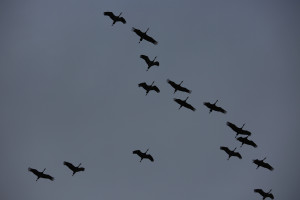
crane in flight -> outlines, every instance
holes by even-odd
[[[140,158],[140,162],[144,159],[149,159],[152,163],[154,161],[153,157],[149,154],[147,154],[147,153],[149,149],[147,149],[145,153],[143,153],[139,150],[137,150],[133,151],[133,154],[137,154],[141,159]]]

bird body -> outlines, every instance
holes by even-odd
[[[181,92],[191,93],[191,90],[189,90],[186,88],[181,86],[181,85],[183,82],[182,80],[180,84],[176,84],[176,83],[168,79],[167,78],[167,83],[169,83],[174,89],[174,93],[177,91],[183,91]]]
[[[268,192],[267,193],[265,192],[261,189],[254,189],[255,194],[256,193],[259,193],[263,198],[263,200],[268,197],[272,199],[274,199],[274,197],[272,193],[270,192],[273,190],[271,190]]]
[[[243,126],[239,128],[240,127],[238,127],[234,124],[230,122],[227,122],[227,126],[229,126],[232,130],[236,132],[236,136],[235,136],[236,138],[239,134],[243,135],[247,135],[250,136],[251,134],[251,132],[243,129],[243,128],[245,124],[241,125]]]
[[[51,176],[47,174],[44,174],[44,172],[46,169],[46,168],[41,172],[40,172],[37,170],[29,167],[28,170],[29,171],[36,175],[37,177],[36,181],[40,178],[48,179],[52,181],[54,180],[54,177]]]
[[[140,55],[140,58],[144,59],[148,66],[147,70],[145,71],[147,71],[153,66],[159,66],[159,62],[154,60],[156,59],[156,57],[151,61],[148,56],[144,55]]]
[[[159,88],[156,86],[152,84],[154,84],[154,80],[151,85],[148,85],[144,82],[138,84],[138,87],[141,87],[145,89],[146,91],[146,96],[149,92],[149,91],[153,90],[157,92],[158,94],[160,92]]]
[[[71,163],[64,161],[64,163],[63,164],[69,168],[69,169],[73,171],[72,177],[73,175],[74,177],[74,174],[78,172],[83,171],[86,169],[82,167],[80,167],[81,163],[76,167]]]
[[[210,109],[209,113],[212,113],[210,112],[215,111],[220,112],[226,114],[224,113],[228,112],[221,107],[216,106],[216,104],[218,101],[217,99],[216,102],[213,104],[212,104],[208,102],[204,102],[203,104]]]
[[[144,39],[145,40],[149,42],[155,44],[153,45],[157,45],[159,43],[151,37],[147,35],[147,30],[148,32],[149,28],[144,32],[143,32],[140,30],[133,27],[132,30],[133,32],[137,34],[140,38],[139,43]]]
[[[256,170],[257,169],[260,167],[262,167],[270,170],[271,171],[275,170],[274,169],[271,165],[263,161],[267,158],[266,157],[262,160],[257,159],[253,160],[253,163],[257,165],[257,166]]]
[[[106,16],[109,16],[113,21],[112,26],[117,22],[119,21],[123,23],[124,24],[126,24],[126,20],[122,17],[120,17],[122,13],[122,11],[119,15],[119,16],[114,15],[112,12],[104,12],[105,17]]]
[[[235,138],[242,143],[240,147],[244,146],[242,145],[245,144],[255,147],[254,148],[258,147],[257,146],[257,144],[253,142],[253,141],[248,139],[249,136],[245,137],[241,137]]]
[[[242,159],[242,157],[240,153],[236,152],[235,151],[236,147],[234,150],[231,150],[227,147],[221,146],[220,149],[224,151],[228,154],[228,159],[227,160],[231,159],[229,158],[233,156],[240,158],[238,159]]]
[[[149,154],[147,154],[147,153],[149,149],[147,149],[145,153],[143,153],[139,150],[137,150],[133,151],[133,154],[137,154],[141,159],[140,158],[140,162],[144,159],[148,159],[153,162],[154,161],[153,157]]]
[[[187,108],[193,111],[197,110],[193,107],[193,106],[186,102],[189,97],[188,97],[184,100],[174,98],[174,101],[180,105],[179,110],[182,106]]]

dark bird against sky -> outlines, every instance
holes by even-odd
[[[238,159],[242,159],[242,157],[240,153],[236,152],[235,153],[236,148],[233,150],[231,150],[227,147],[221,146],[220,149],[224,151],[228,154],[228,159],[227,160],[231,159],[229,158],[233,156],[240,158]]]
[[[169,83],[174,89],[174,93],[177,91],[183,91],[181,92],[191,93],[191,90],[190,90],[186,88],[181,86],[181,84],[184,82],[182,81],[178,84],[177,84],[174,82],[168,79],[167,78],[167,83]]]
[[[152,84],[154,84],[154,80],[151,85],[148,85],[144,82],[138,84],[138,87],[141,87],[145,89],[146,91],[146,96],[149,92],[149,91],[153,90],[157,92],[158,94],[160,92],[159,88],[156,86]]]
[[[266,193],[267,192],[265,192],[261,189],[254,189],[255,194],[256,193],[258,193],[263,197],[263,200],[264,200],[264,199],[270,197],[268,198],[274,199],[274,197],[272,193],[271,194],[272,189],[268,190],[270,191]]]
[[[271,171],[275,170],[274,169],[271,165],[263,161],[267,158],[266,157],[262,160],[258,160],[258,159],[253,160],[253,163],[257,165],[257,166],[256,170],[257,169],[260,167],[262,167],[270,170]]]
[[[140,55],[140,59],[141,58],[147,63],[148,67],[146,71],[147,71],[153,66],[159,66],[159,62],[154,60],[158,57],[156,57],[151,61],[148,56],[144,55]]]
[[[122,13],[122,11],[119,15],[119,16],[114,15],[112,12],[104,12],[105,17],[106,16],[109,16],[113,21],[112,26],[117,22],[119,21],[123,23],[124,24],[126,24],[126,20],[122,17],[120,17]]]
[[[229,126],[235,133],[236,131],[236,136],[235,136],[236,138],[239,134],[243,135],[247,135],[250,136],[251,134],[251,132],[246,130],[243,130],[243,128],[245,124],[241,125],[243,126],[239,128],[240,127],[238,127],[234,124],[230,122],[227,122],[227,126]]]
[[[249,136],[245,137],[240,137],[236,138],[237,140],[241,142],[241,146],[239,147],[241,147],[245,144],[252,146],[255,148],[257,147],[257,144],[253,142],[253,141],[248,139]]]
[[[216,107],[216,103],[219,101],[217,99],[216,102],[213,104],[212,104],[208,102],[204,102],[203,104],[210,109],[209,113],[212,113],[210,112],[215,111],[220,112],[225,114],[226,112],[227,111],[222,108],[217,106]]]
[[[80,167],[81,163],[76,167],[71,163],[64,161],[64,163],[63,164],[69,168],[69,169],[73,171],[72,177],[73,175],[74,177],[74,174],[78,172],[83,171],[86,169],[82,167]]]
[[[145,153],[143,153],[139,150],[137,150],[133,151],[133,154],[137,154],[141,159],[140,158],[140,162],[144,159],[148,159],[153,162],[154,161],[153,157],[149,154],[147,154],[147,153],[149,149],[147,149]]]
[[[188,96],[185,100],[181,100],[181,99],[174,98],[174,101],[180,105],[179,110],[182,106],[187,108],[193,111],[197,110],[193,107],[193,106],[186,102],[189,97]]]
[[[37,177],[36,181],[40,178],[48,179],[52,181],[54,180],[54,177],[51,176],[47,174],[44,174],[44,172],[46,169],[46,168],[41,172],[40,172],[37,170],[32,168],[28,168],[28,172],[29,171],[36,175]]]
[[[149,42],[155,44],[153,45],[157,45],[159,43],[151,37],[147,35],[147,30],[148,32],[149,28],[144,32],[143,32],[140,30],[133,27],[132,30],[134,32],[140,37],[139,44],[143,39]]]

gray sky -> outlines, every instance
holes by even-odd
[[[299,74],[300,54],[299,1],[225,1],[221,0],[193,1],[97,1],[93,0],[13,1],[2,0],[0,4],[0,111],[1,160],[0,199],[10,200],[21,199],[35,200],[72,199],[138,200],[169,199],[175,200],[262,199],[252,191],[256,188],[272,189],[276,199],[297,199],[300,182],[299,142],[300,136],[299,119],[300,115]],[[168,78],[178,83],[183,80],[183,85],[193,91],[188,100],[198,111],[194,112],[183,108],[179,110],[173,98],[186,98],[187,94],[179,93],[173,94],[173,89],[165,82]],[[253,133],[251,137],[258,145],[257,149],[247,146],[240,147],[226,121],[230,121],[240,126],[246,122],[245,128]],[[131,31],[132,27],[145,30],[159,42],[157,46],[144,41],[138,44],[139,38]],[[202,105],[204,101],[216,101],[229,112],[225,115],[218,113],[208,114],[208,109]],[[55,177],[54,182],[42,179],[36,182],[36,177],[27,171],[28,166],[40,170],[47,168],[46,172]],[[232,157],[228,162],[225,152],[218,150],[220,146],[236,147],[243,157],[242,161]],[[86,171],[71,177],[71,171],[62,165],[64,160],[77,164],[81,162]],[[139,158],[131,152],[136,149],[147,150],[154,156],[155,162],[144,161],[139,164]],[[154,82],[162,91],[158,94],[150,92],[147,97],[144,90],[136,86],[143,81],[149,83]],[[112,27],[110,18],[103,16],[103,11],[111,11],[126,18],[127,24],[118,23]],[[145,62],[138,57],[143,53],[152,58],[156,56],[161,66],[151,68],[147,73]],[[251,159],[264,158],[276,169],[272,172],[261,168],[257,170]]]

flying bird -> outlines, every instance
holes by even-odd
[[[140,162],[144,159],[148,159],[153,162],[154,161],[153,157],[149,154],[147,154],[147,153],[149,149],[147,149],[145,153],[143,153],[139,150],[137,150],[133,151],[133,154],[137,154],[141,159],[140,158]]]
[[[212,104],[208,102],[204,102],[203,104],[210,109],[209,113],[212,113],[210,112],[215,111],[220,112],[225,114],[227,111],[220,107],[216,106],[216,104],[218,101],[217,99],[216,102],[213,104]]]
[[[258,147],[257,146],[256,143],[255,143],[251,140],[248,139],[249,136],[245,137],[241,137],[235,138],[242,143],[240,147],[244,146],[242,145],[245,144],[255,147],[254,148]]]
[[[155,65],[155,66],[159,66],[159,62],[154,60],[158,57],[156,57],[151,61],[148,56],[144,55],[140,55],[140,59],[141,58],[147,63],[148,67],[146,71],[148,71],[151,67]]]
[[[187,108],[193,111],[197,110],[193,107],[193,106],[186,102],[189,97],[188,97],[184,100],[174,98],[174,101],[179,104],[180,104],[179,110],[181,108],[182,106]]]
[[[63,164],[67,166],[69,169],[73,171],[72,177],[73,175],[74,177],[74,174],[78,172],[83,171],[86,169],[82,167],[80,167],[81,163],[76,167],[71,163],[64,161],[64,163]]]
[[[112,26],[117,22],[119,21],[123,23],[124,24],[126,24],[126,20],[122,17],[120,17],[122,13],[122,11],[119,15],[119,16],[114,15],[112,12],[104,12],[105,17],[106,16],[109,16],[113,21]]]
[[[274,197],[272,193],[271,194],[272,189],[268,190],[270,191],[266,193],[267,192],[265,192],[261,189],[254,189],[255,194],[256,193],[259,193],[263,198],[263,200],[268,197],[272,199],[274,199]]]
[[[152,84],[154,84],[154,80],[151,85],[148,85],[144,82],[138,84],[138,87],[143,87],[146,91],[146,96],[149,92],[149,91],[153,90],[157,92],[158,94],[160,92],[159,88],[156,86]]]
[[[47,174],[44,174],[44,172],[46,169],[46,168],[41,172],[40,172],[37,170],[32,168],[28,168],[28,172],[29,171],[36,175],[37,177],[36,181],[40,178],[48,179],[52,181],[54,180],[54,177],[51,176]]]
[[[155,44],[153,45],[157,45],[159,43],[151,37],[147,35],[147,30],[148,32],[149,28],[144,32],[143,32],[140,30],[133,27],[132,30],[134,32],[140,37],[139,44],[143,39],[149,42]]]
[[[263,161],[267,158],[266,157],[262,160],[258,160],[258,159],[253,160],[253,163],[257,165],[257,166],[256,170],[257,169],[260,167],[262,167],[270,170],[271,171],[275,170],[274,169],[271,165]]]
[[[181,86],[181,84],[184,82],[182,81],[178,84],[177,84],[174,82],[168,79],[167,78],[167,83],[169,83],[174,89],[174,93],[177,91],[183,91],[181,92],[191,93],[191,90],[190,90],[186,88]]]
[[[245,124],[241,125],[243,126],[239,128],[240,127],[238,127],[234,124],[230,122],[227,122],[227,126],[229,126],[232,130],[236,132],[236,136],[235,136],[236,138],[239,134],[243,135],[247,135],[250,136],[251,134],[251,132],[246,130],[243,130],[243,128]]]
[[[240,153],[236,152],[235,153],[236,148],[233,150],[231,150],[227,147],[221,146],[220,149],[224,151],[228,154],[228,159],[226,160],[229,160],[231,156],[234,156],[240,158],[238,159],[242,159],[242,157]]]

